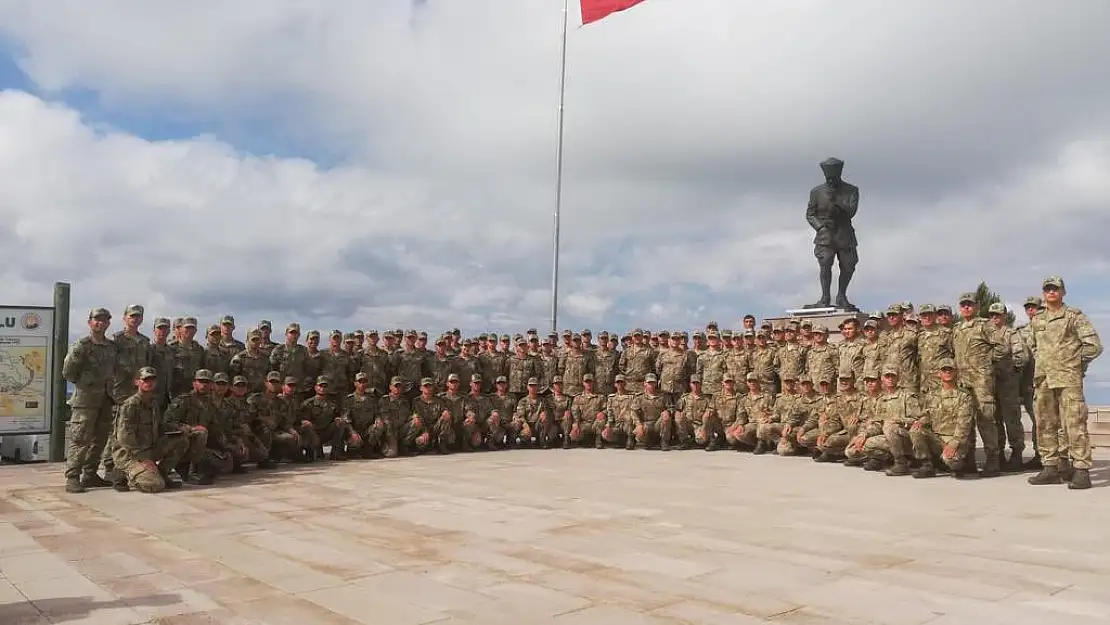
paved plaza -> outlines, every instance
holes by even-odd
[[[138,624],[438,625],[623,624],[870,623],[953,625],[1110,623],[1110,457],[1101,450],[1092,490],[1072,493],[1063,486],[1030,487],[1021,475],[969,482],[899,478],[796,458],[695,451],[554,450],[501,452],[298,466],[228,478],[214,487],[195,487],[156,496],[100,490],[67,496],[57,465],[0,466],[0,625],[53,623]]]

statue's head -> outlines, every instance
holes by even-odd
[[[836,182],[840,181],[844,165],[843,161],[835,157],[831,157],[820,163],[820,167],[824,174],[827,182]]]

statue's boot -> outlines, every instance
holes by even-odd
[[[841,309],[848,310],[857,310],[857,307],[850,302],[844,294],[839,294],[836,299],[836,307]]]

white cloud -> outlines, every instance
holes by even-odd
[[[559,5],[508,0],[432,1],[414,17],[409,0],[163,4],[0,1],[0,35],[14,47],[41,97],[11,91],[0,95],[0,257],[4,300],[45,304],[52,280],[72,279],[77,307],[142,301],[156,312],[303,320],[323,327],[388,326],[468,329],[547,326]],[[861,264],[850,294],[868,309],[897,300],[942,301],[984,279],[1008,301],[1022,302],[1050,272],[1064,275],[1077,286],[1068,297],[1089,311],[1110,310],[1104,234],[1110,227],[1110,87],[1103,79],[1110,4],[1097,0],[1063,3],[1011,2],[1002,21],[992,3],[906,1],[753,3],[730,0],[658,0],[571,34],[564,207],[561,326],[702,326],[708,317],[734,323],[748,308],[770,316],[816,298],[816,267],[803,214],[807,190],[821,179],[815,163],[832,154],[847,160],[846,177],[864,190],[858,220]],[[150,141],[123,131],[134,117],[183,121],[210,134],[181,140]],[[300,148],[304,158],[253,155],[244,151],[255,133]],[[74,89],[96,95],[97,122],[60,103]],[[328,153],[336,167],[311,160]],[[1092,369],[1093,383],[1109,368]]]

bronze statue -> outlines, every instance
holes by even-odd
[[[819,264],[819,276],[822,292],[821,299],[805,308],[826,308],[831,306],[832,267],[835,258],[839,265],[839,287],[835,301],[836,308],[852,311],[859,310],[847,300],[847,289],[858,263],[857,242],[852,220],[858,210],[859,192],[857,187],[842,180],[843,160],[830,158],[819,164],[827,181],[811,190],[806,216],[808,222],[815,231],[814,252]]]

